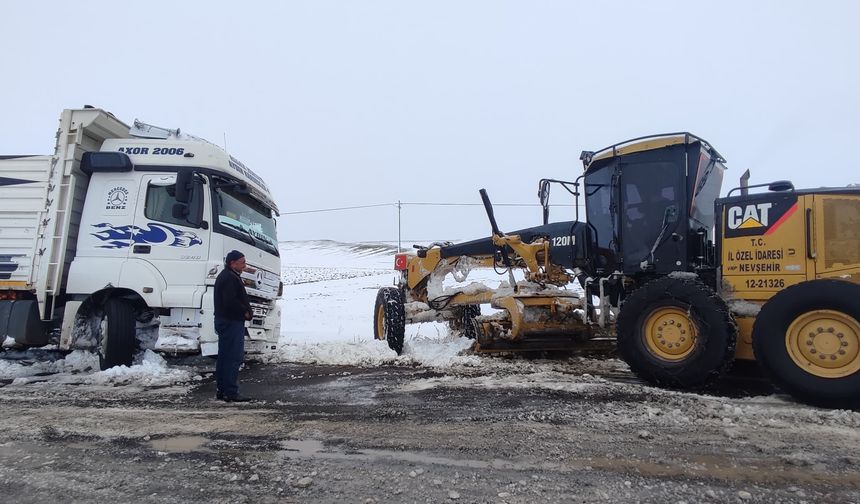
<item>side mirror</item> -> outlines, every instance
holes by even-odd
[[[176,184],[176,193],[175,197],[178,202],[187,204],[190,201],[192,188],[193,172],[186,169],[182,169],[177,173]]]
[[[176,198],[177,202],[172,206],[172,217],[183,220],[193,227],[202,227],[204,222],[203,215],[203,182],[199,177],[195,177],[189,172],[185,172],[189,174],[184,191],[185,202],[180,199],[180,175],[177,176],[176,193]]]

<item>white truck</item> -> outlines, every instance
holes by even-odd
[[[275,216],[279,213],[264,180],[216,145],[178,132],[135,122],[133,129],[104,110],[87,107],[62,111],[54,155],[39,156],[0,156],[0,345],[10,337],[18,346],[31,347],[57,343],[62,350],[82,348],[98,351],[102,368],[130,364],[137,349],[217,354],[217,336],[214,330],[213,287],[227,252],[236,248],[246,255],[247,267],[241,275],[251,300],[254,315],[246,325],[246,352],[255,353],[276,349],[280,331],[280,265]]]

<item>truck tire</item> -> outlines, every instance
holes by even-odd
[[[709,287],[696,278],[661,277],[648,283],[631,293],[624,301],[616,325],[618,351],[636,375],[647,382],[660,386],[684,389],[696,389],[706,387],[721,377],[730,367],[734,359],[737,336],[737,328],[724,301]]]
[[[753,328],[753,349],[756,358],[774,384],[800,401],[821,407],[860,408],[860,286],[846,281],[821,279],[804,282],[782,290],[765,303],[755,320]]]
[[[376,299],[374,313],[374,337],[379,340],[386,340],[390,348],[400,355],[403,349],[405,330],[405,310],[403,298],[400,290],[395,287],[384,287],[379,290]]]
[[[98,348],[100,367],[102,371],[115,366],[123,365],[131,366],[135,348],[135,314],[132,305],[123,299],[109,299],[104,306],[104,315],[101,322],[101,334]]]

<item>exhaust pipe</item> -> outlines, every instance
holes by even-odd
[[[748,195],[748,186],[749,186],[748,182],[750,177],[750,172],[747,168],[740,178],[740,185],[741,195],[744,196]]]

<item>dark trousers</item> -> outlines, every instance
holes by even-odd
[[[218,354],[216,364],[216,381],[217,389],[226,397],[236,397],[239,393],[239,387],[238,383],[239,369],[244,359],[244,321],[215,317],[215,330],[218,335]]]

